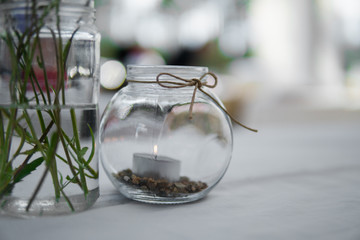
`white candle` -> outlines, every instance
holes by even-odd
[[[141,177],[150,177],[156,179],[165,179],[172,182],[174,181],[178,181],[180,177],[180,161],[175,159],[170,158],[165,156],[157,156],[157,147],[155,144],[154,149],[154,154],[138,153],[133,153],[133,172],[137,175]]]

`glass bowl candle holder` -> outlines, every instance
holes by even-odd
[[[144,66],[128,65],[127,70],[127,85],[117,92],[107,106],[100,124],[100,153],[103,166],[110,180],[119,191],[128,198],[143,202],[169,204],[191,202],[202,198],[220,181],[227,169],[231,158],[233,142],[231,122],[218,98],[205,87],[213,87],[216,76],[208,72],[208,67],[170,66]]]

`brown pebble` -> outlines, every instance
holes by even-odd
[[[146,191],[148,190],[148,187],[145,185],[143,185],[139,188]]]
[[[166,188],[167,187],[169,182],[167,180],[161,179],[160,181],[159,179],[157,185],[161,188]]]
[[[132,183],[136,185],[139,184],[140,178],[133,174],[131,177],[132,181]]]
[[[155,190],[157,185],[157,183],[153,180],[155,179],[149,178],[147,184],[147,185],[150,190]]]
[[[183,176],[181,177],[180,178],[180,182],[188,182],[189,180],[189,178],[184,176]]]
[[[177,182],[173,184],[177,187],[177,188],[182,189],[186,187],[183,183],[179,182]]]
[[[129,178],[132,174],[132,171],[129,169],[127,169],[118,173],[117,174],[118,177],[122,178],[124,176],[128,176]]]

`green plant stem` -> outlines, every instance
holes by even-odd
[[[56,160],[54,155],[54,159],[51,159],[50,163],[47,165],[49,165],[48,168],[51,174],[53,186],[54,186],[55,196],[56,200],[58,201],[60,197],[61,188],[59,183],[57,165]]]
[[[21,129],[17,130],[18,133],[21,138],[21,141],[17,149],[10,160],[8,161],[11,162],[19,155],[20,155],[22,149],[25,143],[26,139],[26,133],[24,129],[23,128],[19,128]]]
[[[89,128],[92,136],[92,151],[90,155],[88,160],[84,163],[84,167],[96,178],[98,177],[98,173],[93,169],[89,166],[90,163],[94,155],[95,147],[95,141],[93,133],[91,129],[92,128]],[[77,151],[76,148],[72,142],[72,140],[67,136],[65,132],[63,132],[63,136],[64,136],[67,142],[67,146],[68,146],[75,152]],[[60,159],[66,163],[67,163],[65,159],[64,159],[59,156]]]
[[[55,157],[56,151],[58,144],[59,141],[58,134],[57,132],[54,132],[51,138],[49,148],[46,155],[45,160],[46,158],[46,167],[44,172],[33,194],[30,199],[26,208],[26,211],[29,211],[30,208],[39,191],[52,164],[56,161]],[[60,186],[59,188],[58,186],[58,191],[60,192]],[[60,196],[60,193],[58,195]]]
[[[75,209],[72,204],[71,201],[65,193],[63,188],[60,189],[60,190],[62,194],[69,206],[71,210],[71,211],[75,211]]]
[[[74,139],[75,141],[77,158],[79,162],[79,170],[80,178],[83,190],[86,196],[88,192],[88,190],[84,173],[84,168],[82,165],[83,156],[80,154],[81,150],[80,140],[79,138],[77,125],[76,118],[75,110],[72,107],[70,110],[71,118],[73,129],[73,133]]]
[[[48,163],[50,173],[51,173],[53,185],[54,185],[55,197],[58,200],[60,197],[60,191],[59,180],[57,174],[57,165],[55,160]],[[40,124],[43,133],[46,130],[44,120],[40,110],[37,110],[37,112]],[[47,137],[44,137],[44,142],[49,144]],[[47,149],[47,153],[49,150],[50,149]]]
[[[48,171],[48,167],[46,167],[41,178],[36,187],[34,192],[28,202],[28,204],[26,208],[27,213],[28,212],[39,191],[40,190],[43,183],[47,175]]]
[[[60,140],[63,147],[68,164],[69,167],[75,179],[75,181],[82,189],[82,186],[80,180],[76,177],[77,175],[74,167],[68,150],[66,146],[66,143],[64,138],[62,129],[60,124],[57,120],[57,122],[55,122],[56,126],[57,127]],[[56,114],[54,114],[55,116],[60,114],[60,112]]]
[[[86,176],[92,178],[97,178],[98,176],[98,172],[93,169],[89,164],[91,163],[91,159],[90,159],[84,163],[84,168],[92,175],[89,175],[85,173]],[[73,144],[72,145],[69,139],[68,141],[68,137],[63,133],[65,138],[67,142],[67,147],[70,147],[75,153],[76,151],[76,150]],[[58,158],[66,164],[68,164],[67,160],[62,157],[63,156],[57,155]],[[75,170],[79,171],[78,170],[78,167],[77,169],[74,165]],[[74,158],[77,156],[73,155],[73,159]]]
[[[43,70],[45,85],[46,92],[48,100],[48,103],[51,104],[51,100],[50,89],[48,82],[47,72],[44,64],[45,64],[42,48],[40,40],[38,42],[38,46],[41,63],[41,66],[40,66]],[[37,39],[39,36],[39,32],[37,35]]]
[[[62,80],[63,81],[58,81],[58,90],[59,92],[61,88],[62,90],[62,104],[64,105],[66,104],[65,99],[65,76],[64,71],[65,63],[63,60],[62,41],[60,23],[60,16],[58,13],[56,16],[56,26],[59,38],[58,37],[59,43],[58,42],[59,49],[58,54],[56,59],[57,63],[58,76],[58,80]],[[56,0],[57,3],[55,7],[56,8],[56,12],[59,13],[60,1],[61,0]]]

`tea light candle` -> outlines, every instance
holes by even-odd
[[[154,154],[138,153],[133,153],[133,172],[137,175],[143,177],[150,177],[156,179],[165,179],[172,182],[174,181],[178,181],[180,177],[180,166],[181,164],[179,160],[174,159],[164,156],[157,156],[157,144],[154,147]]]

